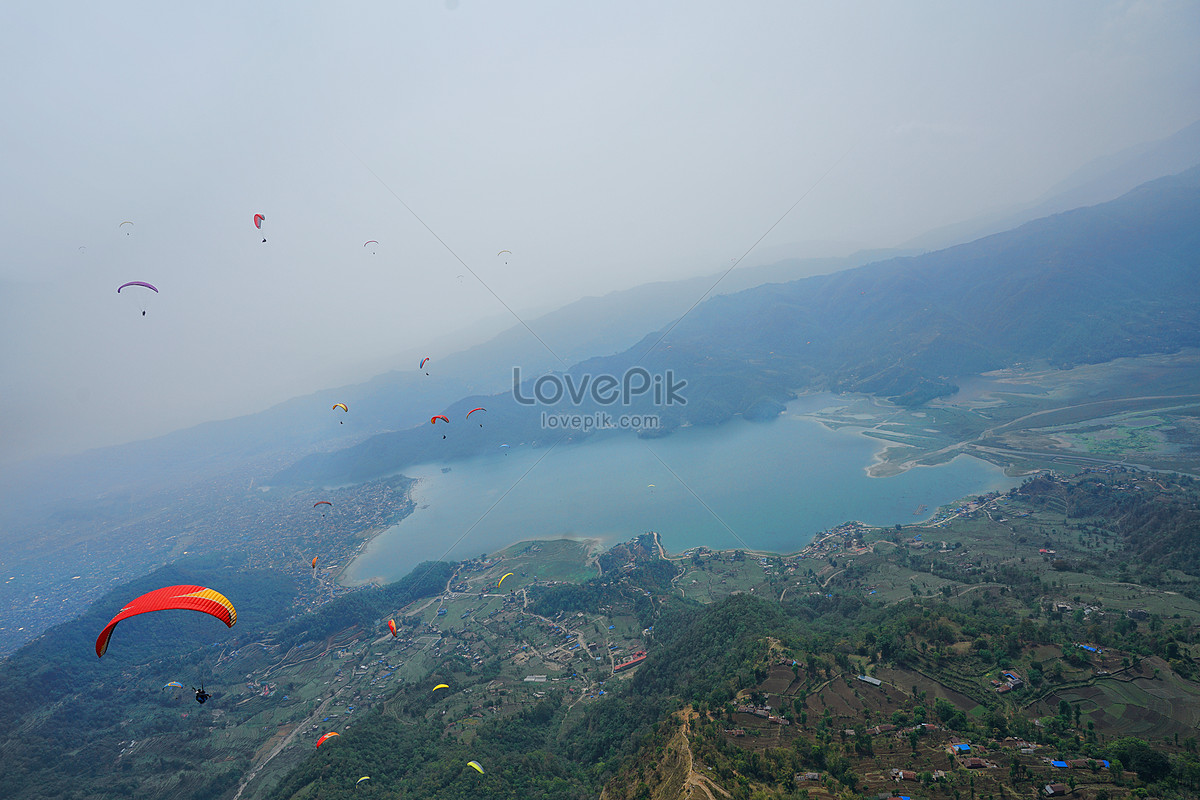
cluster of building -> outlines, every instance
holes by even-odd
[[[1003,694],[1022,687],[1025,684],[1023,680],[1018,674],[1011,670],[1001,670],[1001,676],[1002,680],[993,679],[991,682],[996,692]]]
[[[762,707],[747,705],[737,705],[737,712],[742,713],[751,714],[766,719],[772,723],[786,726],[790,724],[786,718],[773,714],[770,707]]]

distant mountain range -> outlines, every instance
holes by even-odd
[[[0,530],[5,522],[15,528],[44,517],[48,507],[70,502],[89,503],[100,495],[136,493],[140,496],[188,485],[215,476],[241,475],[245,481],[267,477],[280,466],[311,452],[340,449],[377,434],[411,428],[465,395],[499,393],[509,386],[514,364],[532,375],[626,349],[645,334],[677,319],[710,288],[715,296],[766,283],[828,273],[864,264],[901,251],[871,251],[840,258],[796,259],[682,280],[652,283],[598,297],[587,297],[527,322],[540,341],[518,324],[482,344],[451,354],[428,353],[433,358],[427,370],[409,368],[387,372],[361,383],[329,389],[292,399],[261,412],[232,419],[210,422],[152,439],[89,451],[78,455],[23,464],[4,472],[0,485]],[[344,402],[353,410],[339,426],[328,412],[333,403]]]
[[[1159,141],[1143,143],[1097,159],[1085,165],[1051,188],[1040,198],[1014,208],[935,229],[904,243],[903,248],[921,251],[938,249],[1015,228],[1026,222],[1080,207],[1094,205],[1112,200],[1148,181],[1182,172],[1200,164],[1200,120]]]
[[[1036,220],[1017,229],[933,253],[899,258],[783,284],[771,284],[705,301],[674,327],[664,327],[619,354],[582,361],[565,372],[579,385],[585,375],[620,375],[637,366],[656,376],[669,370],[686,382],[686,404],[659,408],[648,395],[613,413],[658,414],[666,432],[683,425],[718,423],[736,414],[772,415],[792,391],[810,389],[867,392],[910,406],[955,392],[954,378],[1024,362],[1043,362],[1062,367],[1200,346],[1200,167],[1148,183],[1113,201]],[[276,475],[275,483],[336,483],[361,480],[418,463],[469,456],[509,442],[550,443],[560,436],[542,429],[540,410],[588,413],[612,409],[588,399],[577,405],[533,408],[516,402],[511,391],[463,398],[442,410],[452,421],[445,439],[427,423],[407,430],[381,434],[338,452],[309,455]],[[484,431],[454,426],[472,406],[488,407]]]
[[[1144,144],[1092,162],[1028,206],[932,231],[896,250],[865,252],[842,258],[786,259],[769,265],[737,268],[723,277],[719,273],[685,280],[660,282],[582,300],[528,321],[541,343],[519,324],[482,344],[447,356],[434,353],[429,377],[412,368],[390,371],[365,382],[316,392],[242,418],[206,423],[159,438],[6,468],[0,496],[0,521],[15,525],[41,517],[46,504],[116,493],[145,493],[180,487],[217,475],[244,474],[247,480],[260,479],[302,455],[341,450],[377,435],[409,429],[463,397],[493,395],[508,390],[514,364],[531,376],[631,348],[649,330],[663,330],[711,288],[713,297],[762,285],[833,273],[896,256],[912,255],[1013,228],[1027,221],[1086,204],[1108,200],[1147,180],[1200,163],[1200,121],[1161,141]],[[915,399],[946,389],[936,382],[914,385],[893,367],[851,379],[847,385],[870,387]],[[344,401],[355,409],[347,425],[330,425],[327,416],[313,410]]]

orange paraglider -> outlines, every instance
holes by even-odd
[[[397,627],[394,619],[389,619],[388,624],[389,629],[394,638],[398,636]]]
[[[331,732],[323,734],[316,742],[316,747],[319,748],[324,742],[332,737],[340,736],[340,734],[336,732]]]

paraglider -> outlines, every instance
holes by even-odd
[[[211,693],[208,693],[204,690],[203,683],[200,689],[192,688],[196,695],[196,701],[202,705],[206,700],[211,698]]]
[[[361,776],[356,782],[356,787],[364,781],[366,781],[370,780],[370,776]]]
[[[377,251],[378,242],[377,240],[369,240],[364,243],[364,248],[368,248],[373,256]],[[371,247],[371,245],[375,245],[375,247]]]
[[[332,507],[332,503],[329,501],[318,501],[313,504],[313,508],[323,505],[327,506]],[[325,516],[324,509],[322,512],[322,516]]]
[[[177,681],[173,681],[166,684],[162,687],[163,689],[172,688],[182,689],[183,685]]]
[[[393,637],[397,637],[398,635],[397,627],[394,619],[389,619],[388,623],[388,627]]]
[[[471,414],[477,411],[486,411],[486,409],[481,407],[473,409],[466,414],[466,418],[469,418]],[[479,426],[482,427],[482,425],[480,422]]]
[[[149,283],[142,281],[131,281],[123,284],[117,288],[118,295],[124,288],[135,286],[147,288],[156,293],[160,292],[156,287]]]
[[[510,445],[506,443],[500,445],[500,448],[504,450],[504,453],[507,457],[508,453],[509,448],[510,450]]]
[[[504,575],[500,580],[497,585],[498,589],[503,583],[506,578],[514,574],[515,573],[509,572]]]
[[[348,406],[344,403],[337,403],[332,406],[331,410],[335,410],[340,408],[346,413],[348,413]],[[340,419],[338,424],[344,424]]]
[[[432,691],[435,692],[440,689],[450,689],[449,685],[443,683],[435,686]]]
[[[316,747],[318,748],[327,740],[333,737],[341,736],[336,732],[329,732],[324,734],[318,739],[316,743]]]
[[[315,574],[315,572],[316,566],[318,561],[318,557],[314,556],[311,563],[312,568]]]
[[[419,369],[424,369],[426,363],[430,360],[428,356],[422,359],[419,365]],[[429,374],[428,372],[424,373],[428,376]]]
[[[265,216],[259,213],[255,213],[253,217],[253,222],[256,228],[261,231],[262,224],[265,220]],[[264,243],[268,240],[264,237],[261,241]]]
[[[437,420],[442,420],[448,424],[451,421],[444,415],[436,415],[430,418],[431,425],[436,425]],[[447,438],[443,434],[443,439]]]
[[[157,294],[159,293],[159,290],[151,284],[143,281],[131,281],[123,284],[117,288],[117,293],[120,294],[122,290],[131,287],[142,287],[150,290]],[[139,299],[139,308],[140,306],[142,316],[146,316],[146,309],[143,303]]]
[[[134,226],[134,222],[126,220],[119,224],[119,230],[124,230],[127,236],[132,234]],[[130,226],[127,229],[126,226]]]
[[[510,256],[512,251],[504,249],[506,250],[502,250],[497,253],[497,257],[498,257],[504,254],[509,254]],[[505,262],[506,266],[508,264],[508,260],[506,259],[505,258]]]
[[[471,767],[481,774],[485,774],[483,769],[481,765],[477,762],[472,760],[467,763]]]
[[[127,618],[149,612],[165,610],[195,610],[215,617],[231,628],[236,622],[237,616],[234,606],[224,595],[212,589],[196,585],[179,585],[161,588],[145,594],[128,603],[105,627],[97,638],[95,648],[98,657],[103,657],[116,625]]]

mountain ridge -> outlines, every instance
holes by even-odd
[[[619,410],[636,414],[657,414],[666,433],[686,424],[710,424],[786,400],[793,391],[807,389],[865,392],[911,406],[955,392],[953,379],[1032,360],[1063,367],[1200,345],[1200,284],[1195,278],[1200,252],[1200,167],[1143,185],[1111,202],[1031,221],[1013,230],[932,253],[902,257],[784,284],[770,284],[706,300],[677,324],[648,335],[623,353],[578,362],[564,375],[620,375],[637,366],[657,375],[669,370],[688,381],[688,405],[661,408],[645,397]],[[415,464],[474,455],[507,441],[547,442],[553,439],[510,393],[463,398],[443,410],[453,420],[475,405],[488,407],[488,432],[442,441],[420,427],[376,436],[343,451],[305,457],[274,476],[274,483],[332,483],[362,479]],[[570,412],[594,414],[606,407],[586,399]],[[533,394],[528,381],[522,393]]]

